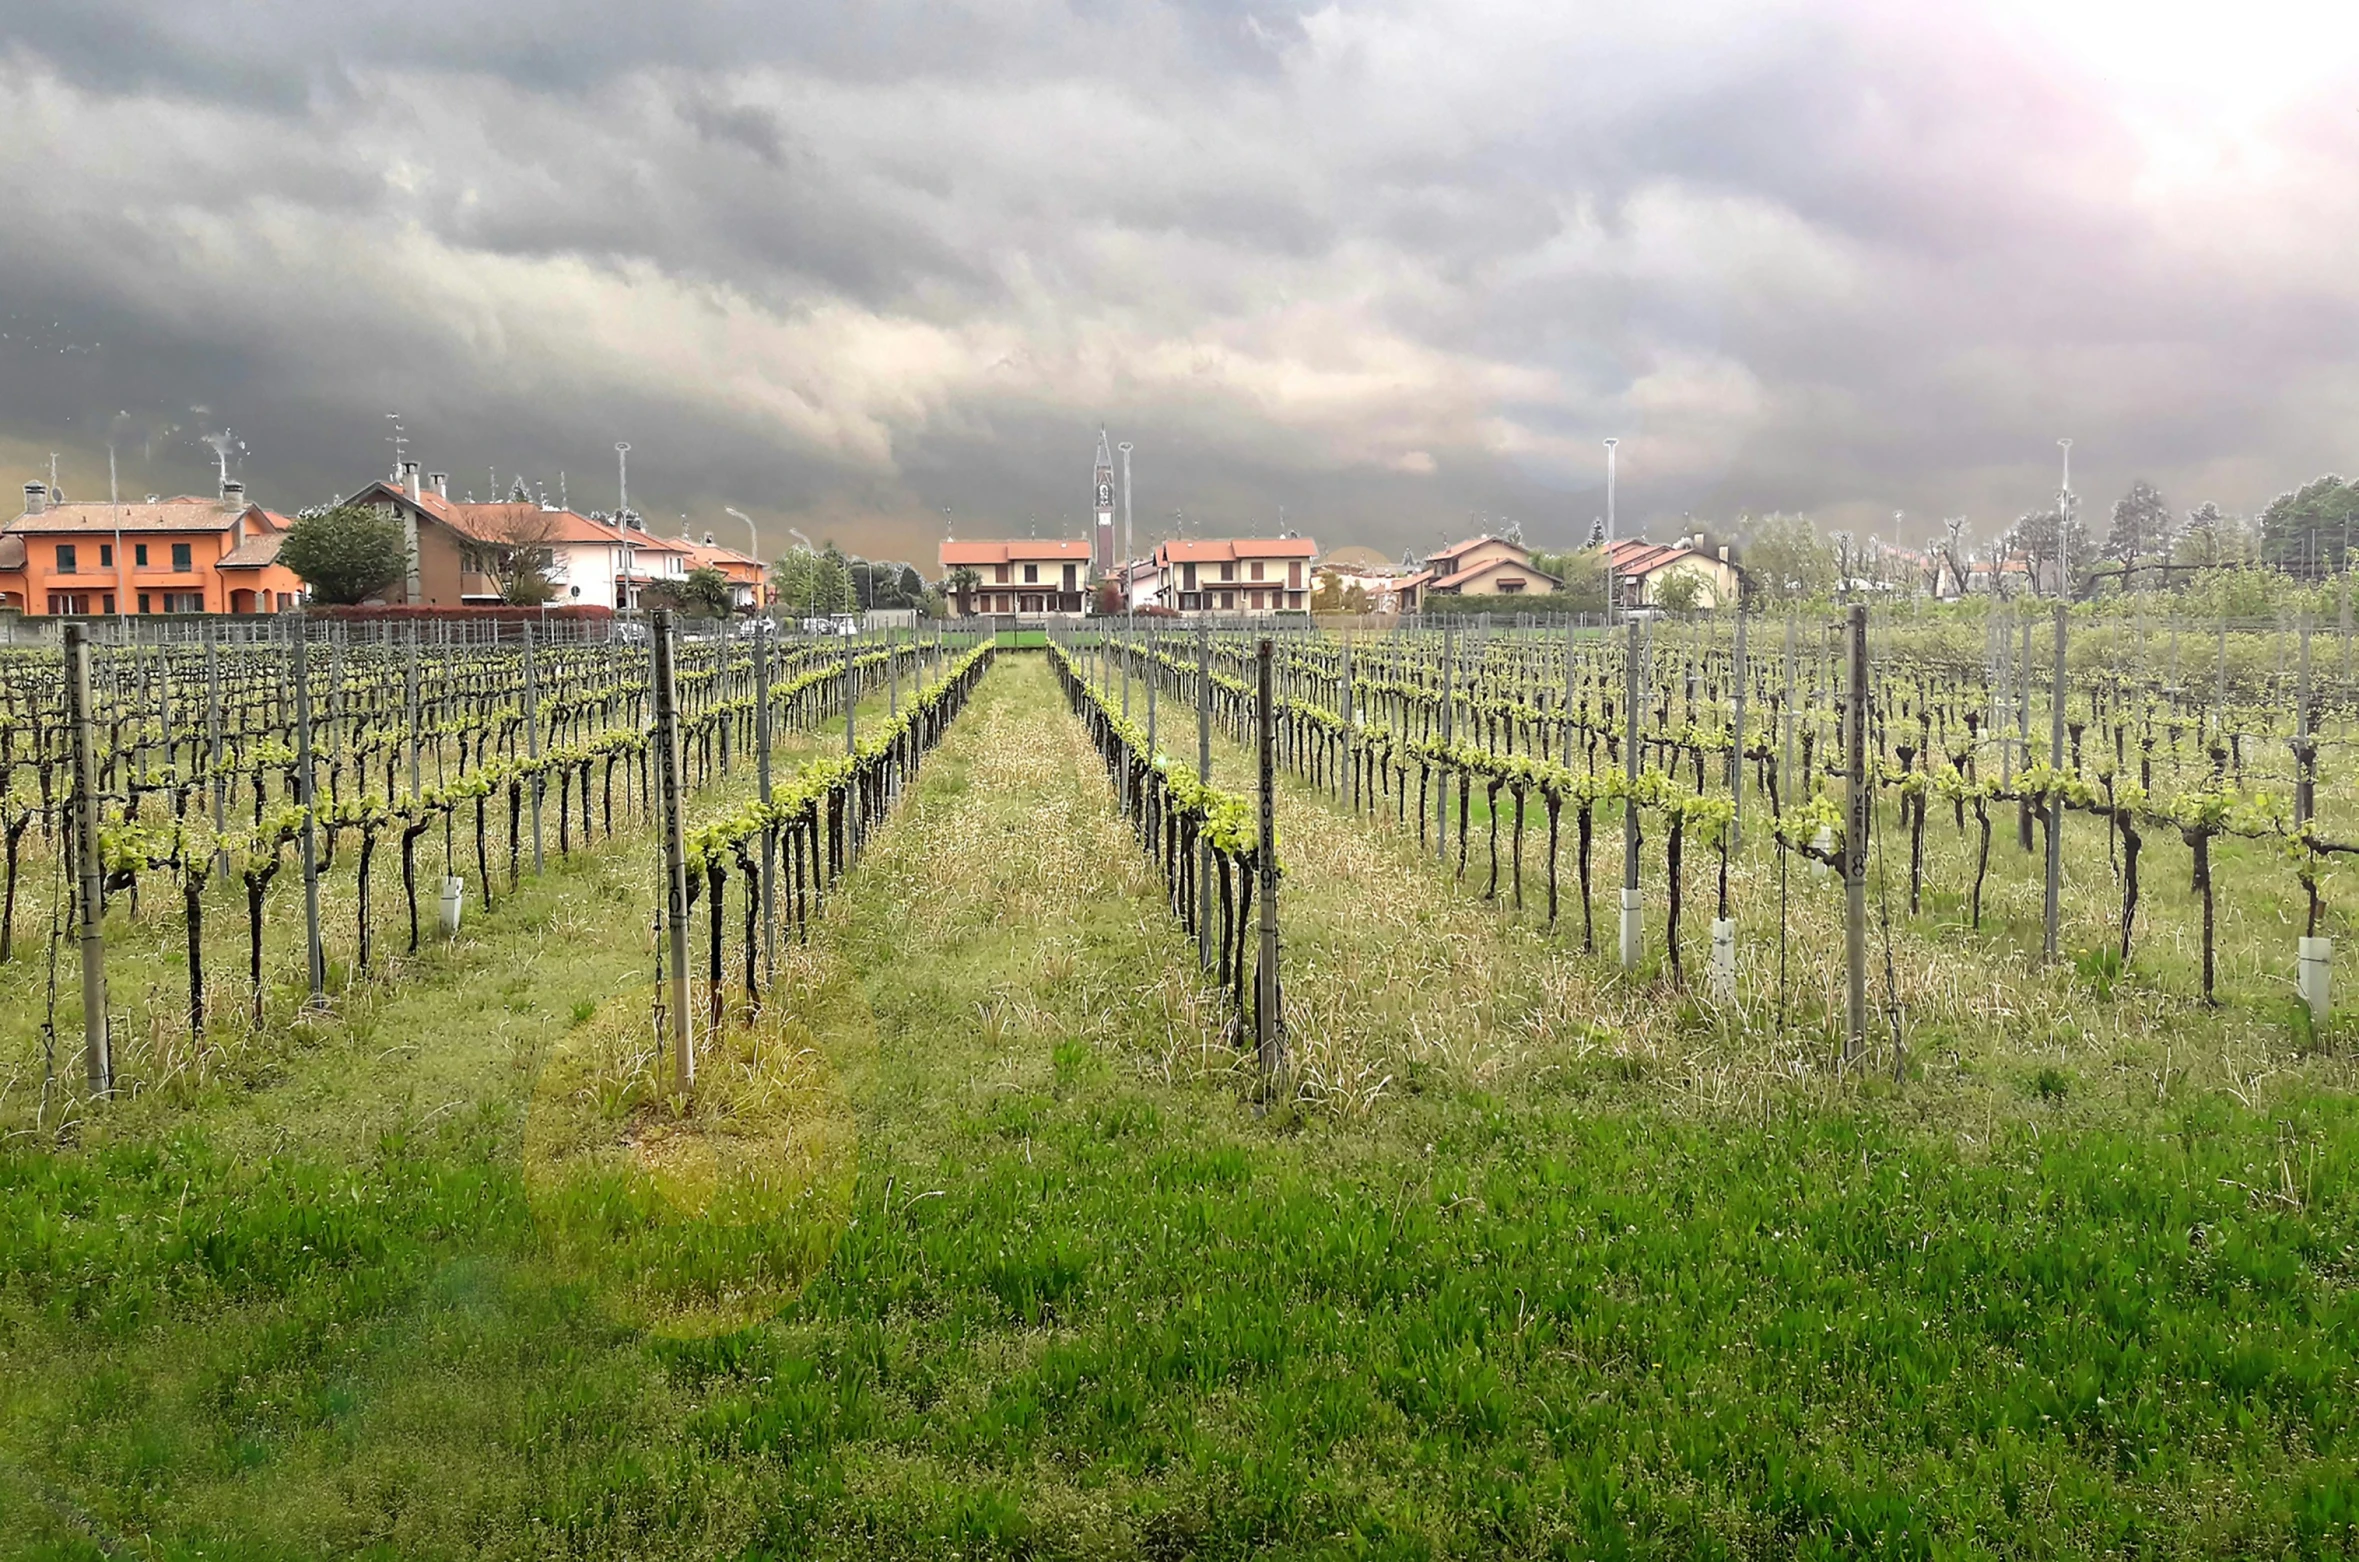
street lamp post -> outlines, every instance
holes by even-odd
[[[1606,518],[1604,571],[1607,623],[1611,623],[1615,604],[1616,586],[1612,547],[1616,541],[1616,451],[1619,441],[1616,437],[1607,437],[1603,442],[1606,453]]]
[[[2065,592],[2066,557],[2072,501],[2070,478],[2070,452],[2073,442],[2072,438],[2062,438],[2057,441],[2062,453],[2062,474],[2059,498],[2055,588],[2057,597],[2061,599]]]

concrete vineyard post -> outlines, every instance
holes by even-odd
[[[1626,635],[1624,709],[1626,733],[1623,747],[1627,788],[1625,799],[1624,866],[1620,895],[1619,958],[1623,970],[1635,970],[1642,955],[1641,896],[1639,886],[1640,864],[1640,827],[1637,788],[1641,767],[1638,711],[1641,689],[1641,620],[1626,616]]]
[[[2297,831],[2311,819],[2314,804],[2315,772],[2314,748],[2311,739],[2311,632],[2307,611],[2301,614],[2299,626],[2299,661],[2296,709],[2294,821]]]
[[[1573,765],[1574,751],[1573,694],[1576,676],[1577,650],[1577,617],[1568,618],[1565,633],[1565,642],[1562,762],[1568,769]]]
[[[104,875],[98,835],[99,821],[91,697],[89,627],[83,623],[65,625],[66,716],[72,730],[75,849],[79,883],[79,926],[86,1076],[91,1091],[104,1095],[112,1090],[112,1066],[107,1017],[103,932]]]
[[[1732,803],[1728,848],[1732,855],[1740,849],[1742,823],[1745,768],[1745,727],[1747,688],[1746,616],[1740,602],[1734,628],[1732,671],[1733,695],[1732,740],[1728,779]]]
[[[765,809],[759,889],[763,922],[763,977],[765,985],[775,979],[777,930],[775,890],[776,826],[766,815],[772,800],[772,727],[769,658],[772,621],[765,616],[754,619],[757,630],[753,648],[758,796]]]
[[[1443,635],[1443,698],[1441,709],[1441,742],[1445,752],[1451,746],[1455,700],[1455,628],[1444,628]],[[1445,864],[1448,859],[1447,839],[1449,768],[1444,766],[1437,769],[1436,828],[1437,855]]]
[[[408,747],[409,794],[413,807],[421,791],[419,660],[419,625],[407,625],[405,681],[405,735]]]
[[[2017,666],[2018,741],[2026,770],[2030,765],[2031,679],[2033,626],[2028,613],[2021,621],[2020,653]],[[2028,852],[2032,845],[2032,817],[2030,800],[2026,796],[2018,803],[2018,837],[2020,849]]]
[[[1153,766],[1157,752],[1157,716],[1158,710],[1157,687],[1160,680],[1160,670],[1156,660],[1157,640],[1154,628],[1151,622],[1147,632],[1146,659],[1144,677],[1146,697],[1146,730],[1149,766]]]
[[[856,762],[857,746],[855,723],[858,698],[855,633],[844,636],[843,681],[843,708],[846,732],[845,755]],[[858,829],[858,787],[847,783],[844,793],[848,824],[844,834],[844,850],[848,867]]]
[[[2069,608],[2060,603],[2055,610],[2050,723],[2049,766],[2057,784],[2049,799],[2049,822],[2047,830],[2044,899],[2043,955],[2051,963],[2058,958],[2060,923],[2060,891],[2063,829],[2065,817],[2061,787],[2067,759],[2065,734],[2066,662]]]
[[[673,614],[669,608],[655,611],[653,631],[653,689],[659,796],[658,807],[666,876],[664,906],[665,930],[668,937],[668,1023],[671,1031],[675,1090],[683,1095],[693,1089],[695,1066],[688,978],[688,898],[681,776],[682,755],[678,715]]]
[[[1266,1100],[1282,1099],[1286,1068],[1278,976],[1279,945],[1277,899],[1279,880],[1274,807],[1275,715],[1272,691],[1272,641],[1265,637],[1258,643],[1258,775],[1259,831],[1257,851],[1259,886],[1259,952],[1255,988],[1256,1024],[1260,1071]]]
[[[890,719],[898,719],[898,660],[897,631],[888,627],[886,634],[889,672],[888,713]]]
[[[1857,1061],[1866,1045],[1866,977],[1867,963],[1866,868],[1873,800],[1867,763],[1869,715],[1867,607],[1856,603],[1848,609],[1849,693],[1846,727],[1847,816],[1844,855],[1846,898],[1846,1061]]]
[[[1199,624],[1197,636],[1197,663],[1198,779],[1201,785],[1210,786],[1212,778],[1210,652],[1210,624]],[[1200,833],[1197,844],[1197,927],[1200,968],[1210,969],[1214,961],[1215,943],[1212,930],[1214,903],[1211,863],[1212,845]]]
[[[320,919],[311,693],[309,681],[307,616],[298,611],[292,624],[298,803],[302,810],[301,857],[304,892],[309,1006],[315,1009],[325,1008],[325,970]]]
[[[528,621],[522,625],[524,637],[524,690],[528,759],[534,762],[530,788],[530,805],[533,842],[533,863],[536,876],[545,870],[543,821],[544,780],[537,765],[540,752],[538,720],[537,655],[532,624]]]
[[[207,766],[211,778],[212,808],[215,842],[216,871],[226,880],[230,871],[230,861],[226,843],[227,778],[223,765],[222,695],[218,654],[217,624],[207,620],[203,627],[203,641],[208,692],[207,705]]]

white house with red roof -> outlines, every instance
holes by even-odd
[[[1533,566],[1528,547],[1506,538],[1487,535],[1468,539],[1430,555],[1423,562],[1424,580],[1402,582],[1409,591],[1426,595],[1543,595],[1561,590],[1562,580]]]
[[[1724,545],[1708,553],[1685,538],[1671,544],[1654,544],[1643,539],[1626,539],[1607,545],[1605,552],[1616,604],[1623,607],[1651,606],[1660,603],[1665,588],[1676,576],[1692,576],[1696,581],[1694,606],[1707,611],[1736,604],[1741,592],[1741,575]]]

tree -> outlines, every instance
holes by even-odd
[[[2052,508],[2022,515],[2001,542],[2002,556],[2020,556],[2028,563],[2032,593],[2068,594],[2095,556],[2087,531],[2076,514],[2065,515]]]
[[[1752,587],[1764,600],[1786,602],[1823,598],[1831,593],[1837,580],[1836,555],[1805,516],[1774,513],[1747,523],[1743,551]]]
[[[731,581],[715,566],[701,565],[691,570],[681,581],[663,581],[649,587],[642,597],[646,606],[669,608],[695,618],[715,619],[729,617],[734,607]]]
[[[963,600],[968,598],[981,587],[981,577],[979,572],[970,566],[961,565],[953,569],[946,578],[943,588],[948,595]]]
[[[1343,584],[1339,573],[1331,567],[1317,571],[1309,603],[1310,610],[1315,613],[1335,613],[1343,610],[1344,598]]]
[[[1706,583],[1700,575],[1690,569],[1674,569],[1665,576],[1657,588],[1656,605],[1671,613],[1687,613],[1695,611],[1701,604]]]
[[[2174,555],[2177,562],[2208,568],[2224,563],[2226,520],[2216,503],[2207,500],[2189,512],[2176,540]]]
[[[1944,536],[1936,545],[1939,561],[1945,565],[1955,591],[1960,597],[1965,594],[1971,577],[1969,560],[1970,550],[1965,540],[1967,517],[1960,515],[1944,518]],[[1937,579],[1934,584],[1937,595],[1940,583]]]
[[[2359,519],[2359,486],[2329,473],[2273,500],[2260,516],[2260,556],[2265,562],[2312,578],[2341,570],[2354,521]]]
[[[277,560],[306,582],[313,600],[326,605],[354,605],[402,580],[409,569],[409,552],[403,523],[365,506],[345,504],[298,519],[284,535]]]
[[[563,532],[558,512],[535,510],[515,517],[503,527],[497,540],[483,546],[483,559],[500,589],[502,601],[510,605],[539,606],[554,600],[560,592],[552,574],[555,566],[554,546]]]
[[[1604,518],[1600,516],[1594,518],[1587,536],[1586,546],[1592,548],[1604,546],[1606,539]]]
[[[2110,528],[2101,555],[2133,566],[2143,557],[2168,556],[2172,512],[2160,493],[2146,481],[2136,481],[2113,508]]]

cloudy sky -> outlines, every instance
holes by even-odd
[[[1624,529],[1778,509],[1913,537],[1962,512],[1985,534],[2054,491],[2057,437],[2073,437],[2075,486],[2102,508],[2134,478],[2242,510],[2359,452],[2359,6],[2322,0],[1967,0],[1940,6],[1892,0],[1393,0],[1317,7],[1274,0],[873,0],[858,6],[586,0],[0,0],[0,455],[17,485],[58,457],[69,493],[102,494],[111,435],[127,493],[203,488],[221,432],[256,496],[287,509],[354,488],[390,465],[387,412],[399,411],[414,454],[477,493],[520,474],[586,509],[614,503],[616,440],[630,441],[632,500],[659,520],[735,535],[720,506],[754,512],[772,549],[788,528],[930,563],[934,539],[1076,527],[1099,423],[1132,441],[1140,534],[1300,530],[1394,550],[1512,518],[1537,540],[1573,541],[1604,508],[1602,438],[1618,436]]]

